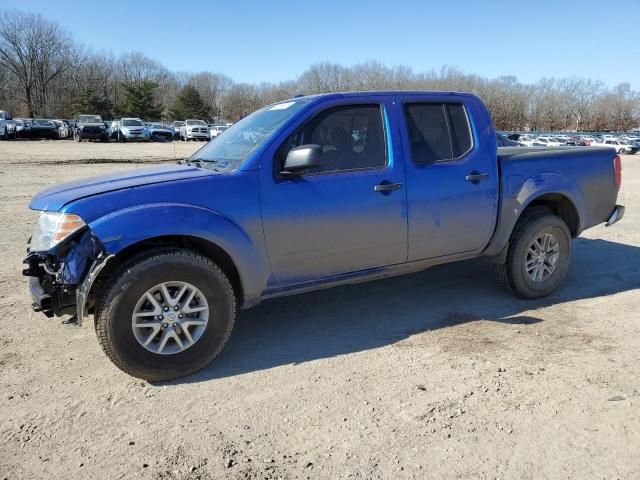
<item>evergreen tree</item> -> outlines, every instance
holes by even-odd
[[[89,89],[80,93],[75,102],[73,103],[72,108],[74,115],[87,114],[95,114],[107,118],[111,117],[113,106],[111,102],[107,99],[99,97],[93,90]]]
[[[172,111],[174,118],[183,120],[188,118],[199,119],[207,119],[209,116],[209,110],[195,86],[187,85],[180,90],[176,97]]]
[[[146,81],[137,82],[124,86],[127,93],[124,105],[120,109],[123,116],[137,117],[146,120],[156,120],[160,118],[163,109],[162,106],[155,103],[154,96],[155,90],[158,86],[154,81],[144,80]]]

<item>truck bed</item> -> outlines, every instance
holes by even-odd
[[[583,230],[607,221],[616,206],[618,189],[616,185],[614,166],[615,150],[605,147],[500,147],[498,151],[498,162],[500,170],[500,188],[501,192],[500,211],[495,234],[485,254],[497,254],[506,243],[516,221],[522,211],[533,201],[556,200],[560,198],[566,199],[570,208],[575,209],[576,223],[572,231],[573,236],[579,235]]]

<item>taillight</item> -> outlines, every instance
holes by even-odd
[[[614,168],[615,180],[616,188],[619,190],[621,186],[622,178],[622,170],[621,157],[618,155],[616,155],[613,160]]]

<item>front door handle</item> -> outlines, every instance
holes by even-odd
[[[402,188],[402,183],[400,183],[384,182],[374,186],[374,191],[377,192],[386,192],[396,190]]]
[[[489,174],[487,173],[483,173],[476,171],[474,171],[465,177],[465,180],[470,182],[476,184],[483,180],[485,180],[489,178]]]

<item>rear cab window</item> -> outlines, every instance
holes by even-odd
[[[405,103],[403,108],[412,161],[416,164],[425,164],[450,161],[461,158],[473,148],[473,140],[468,115],[463,104],[459,103],[437,102],[412,102]]]

